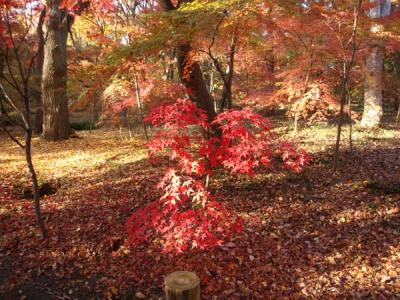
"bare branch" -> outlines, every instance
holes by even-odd
[[[25,146],[15,137],[14,137],[6,127],[2,125],[0,125],[0,129],[13,141],[20,147],[23,149],[25,149]]]
[[[26,129],[23,126],[12,119],[9,114],[6,110],[4,106],[3,101],[2,102],[0,97],[0,110],[4,111],[3,112],[3,115],[5,115],[7,119],[10,123],[14,125],[23,128],[21,129]]]
[[[210,44],[208,47],[207,51],[205,50],[199,49],[199,52],[202,52],[206,54],[210,57],[213,62],[216,69],[220,75],[223,81],[225,87],[227,85],[226,74],[222,69],[222,68],[218,60],[214,55],[212,51],[212,49],[215,43],[217,34],[220,27],[225,19],[226,15],[225,13],[224,15],[220,21],[218,23],[213,33],[212,39]]]
[[[24,97],[23,91],[21,89],[17,80],[14,75],[14,73],[12,69],[11,64],[9,60],[9,52],[7,47],[5,51],[0,49],[1,52],[2,50],[2,54],[6,63],[7,69],[10,76],[13,84],[12,85],[17,91],[20,95],[22,97]],[[0,37],[5,43],[4,39],[2,35],[0,35]],[[3,78],[6,76],[2,76]]]
[[[20,109],[19,109],[8,95],[4,88],[4,87],[0,82],[0,88],[4,95],[7,101],[8,101],[15,111],[17,111],[21,116],[25,124],[27,123],[24,115]]]

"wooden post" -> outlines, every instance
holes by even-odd
[[[185,271],[179,271],[171,274],[166,277],[164,282],[165,286],[166,298],[168,300],[200,300],[200,280],[198,276],[194,273]]]

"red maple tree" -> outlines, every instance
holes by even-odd
[[[161,238],[164,252],[179,253],[193,248],[208,249],[222,244],[225,239],[242,230],[244,221],[234,212],[228,211],[221,203],[217,202],[207,190],[209,176],[217,169],[227,170],[233,174],[245,174],[251,176],[262,166],[266,167],[270,166],[273,153],[279,152],[286,167],[298,171],[310,160],[309,156],[303,151],[298,151],[289,143],[276,143],[276,137],[271,131],[270,121],[264,117],[249,110],[230,110],[220,114],[210,123],[205,112],[187,99],[178,99],[175,103],[163,104],[151,111],[145,120],[160,129],[148,145],[151,158],[165,153],[172,164],[156,187],[163,190],[164,194],[161,198],[136,211],[128,220],[127,227],[131,243],[136,244]],[[211,127],[218,127],[221,132],[215,136],[210,133]]]

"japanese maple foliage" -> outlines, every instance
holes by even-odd
[[[241,231],[243,227],[243,220],[233,212],[228,211],[207,192],[204,182],[205,177],[211,176],[216,169],[226,170],[233,174],[254,175],[256,170],[263,166],[270,167],[272,154],[278,151],[281,155],[285,167],[298,171],[310,161],[308,155],[302,151],[298,151],[289,143],[275,143],[276,137],[272,134],[270,121],[248,109],[242,110],[232,110],[222,113],[210,124],[207,120],[207,115],[192,102],[185,99],[179,99],[175,103],[162,105],[152,110],[145,120],[160,130],[148,144],[151,157],[162,154],[167,155],[172,165],[157,185],[165,194],[159,199],[138,210],[128,219],[127,228],[131,243],[136,244],[157,239],[162,241],[164,251],[168,253],[179,253],[193,248],[208,249],[222,244],[224,240]],[[221,132],[217,135],[210,135],[211,127],[219,127]]]
[[[242,219],[237,217],[224,208],[221,204],[213,200],[209,193],[206,191],[202,182],[190,176],[179,175],[175,169],[169,169],[159,184],[159,188],[163,189],[165,193],[160,199],[147,205],[147,206],[136,211],[128,220],[127,225],[130,239],[133,244],[138,244],[142,242],[151,240],[157,236],[161,237],[163,241],[163,250],[168,253],[177,253],[186,251],[193,248],[207,249],[222,244],[223,240],[234,233],[242,231]]]
[[[254,174],[254,169],[261,165],[268,166],[270,163],[271,150],[270,149],[270,143],[273,136],[270,130],[271,129],[269,120],[258,114],[253,113],[249,108],[245,110],[237,111],[232,110],[220,114],[213,123],[221,128],[222,132],[222,136],[220,140],[220,149],[218,158],[221,165],[233,173],[252,175]]]

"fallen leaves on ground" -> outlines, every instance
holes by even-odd
[[[345,152],[338,172],[332,171],[329,149],[332,139],[315,143],[315,133],[312,142],[306,132],[296,140],[312,152],[315,161],[301,174],[292,174],[285,171],[259,175],[250,180],[245,177],[214,177],[211,182],[211,189],[226,206],[242,215],[246,222],[245,230],[222,247],[208,252],[194,251],[174,257],[161,254],[156,243],[140,247],[132,247],[128,244],[125,223],[134,210],[160,197],[155,185],[162,173],[162,167],[149,165],[143,139],[120,141],[118,133],[101,131],[80,133],[82,138],[56,143],[46,143],[38,139],[34,139],[34,161],[41,182],[49,182],[57,190],[42,199],[43,213],[50,237],[44,241],[40,240],[31,200],[23,198],[23,191],[29,188],[29,180],[22,154],[15,145],[1,135],[0,164],[0,295],[15,294],[25,286],[37,282],[50,288],[78,298],[161,298],[163,280],[166,275],[177,270],[195,271],[201,279],[204,299],[291,298],[361,298],[366,297],[393,298],[400,297],[400,235],[399,194],[373,190],[367,183],[393,181],[400,178],[400,143],[395,137],[399,130],[385,130],[381,135],[372,133],[359,137],[352,154]]]

